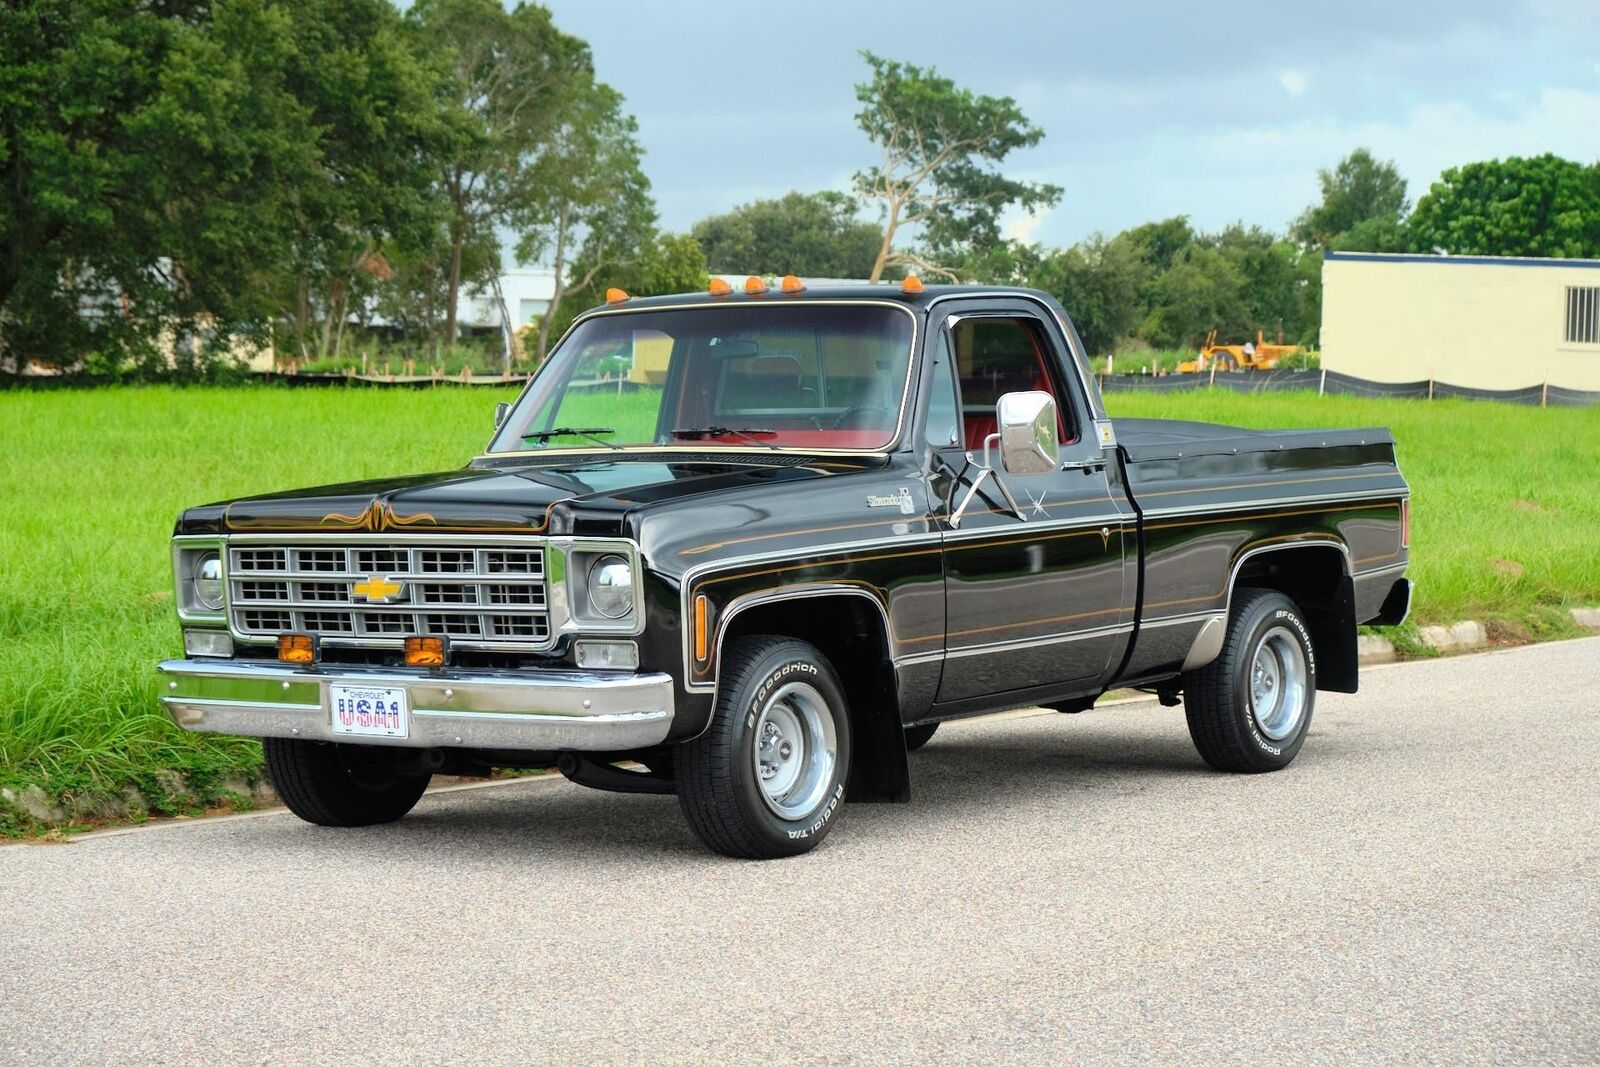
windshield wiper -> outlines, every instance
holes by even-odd
[[[714,425],[700,428],[679,428],[672,431],[673,437],[706,437],[710,438],[737,437],[774,450],[781,451],[777,446],[759,439],[762,436],[776,436],[779,432],[773,429],[753,427],[730,427]]]
[[[611,427],[588,427],[584,428],[564,427],[557,427],[549,429],[528,432],[521,435],[524,441],[531,440],[545,441],[553,437],[566,436],[575,436],[584,438],[614,450],[621,450],[619,445],[600,439],[597,434],[611,434],[617,432]]]

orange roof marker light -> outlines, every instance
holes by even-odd
[[[744,288],[746,293],[753,296],[762,295],[768,292],[768,287],[762,278],[758,276],[748,276],[744,284]]]
[[[925,287],[919,278],[914,274],[908,274],[904,280],[901,287],[901,291],[905,293],[912,294],[923,292]]]
[[[802,281],[796,276],[791,274],[783,277],[780,288],[783,293],[788,295],[792,295],[804,292],[806,287]]]
[[[611,287],[606,290],[605,299],[608,304],[618,304],[629,300],[630,296],[627,292],[619,288]]]
[[[724,279],[719,277],[712,277],[709,282],[708,291],[713,296],[725,296],[732,292],[732,286]]]

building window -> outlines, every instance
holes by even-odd
[[[1566,322],[1565,341],[1570,344],[1600,344],[1600,287],[1567,287]]]

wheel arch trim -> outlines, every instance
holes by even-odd
[[[1264,555],[1311,548],[1336,550],[1339,554],[1342,579],[1353,579],[1350,549],[1342,540],[1331,536],[1305,535],[1273,544],[1259,544],[1244,549],[1235,556],[1230,568],[1224,606],[1221,613],[1207,619],[1195,636],[1182,666],[1184,672],[1201,668],[1213,661],[1221,652],[1240,574],[1248,560]]]
[[[685,688],[691,692],[715,693],[720,681],[723,653],[726,637],[734,621],[750,609],[793,600],[852,597],[869,601],[876,610],[889,660],[894,660],[896,648],[887,608],[879,597],[863,587],[838,583],[821,582],[754,591],[737,596],[721,609],[710,637],[712,668],[709,681],[691,681],[693,664],[686,654]]]

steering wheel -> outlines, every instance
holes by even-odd
[[[860,406],[848,408],[837,416],[832,425],[832,429],[840,429],[848,418],[854,415],[870,413],[879,413],[890,416],[894,414],[893,410],[883,406]]]

